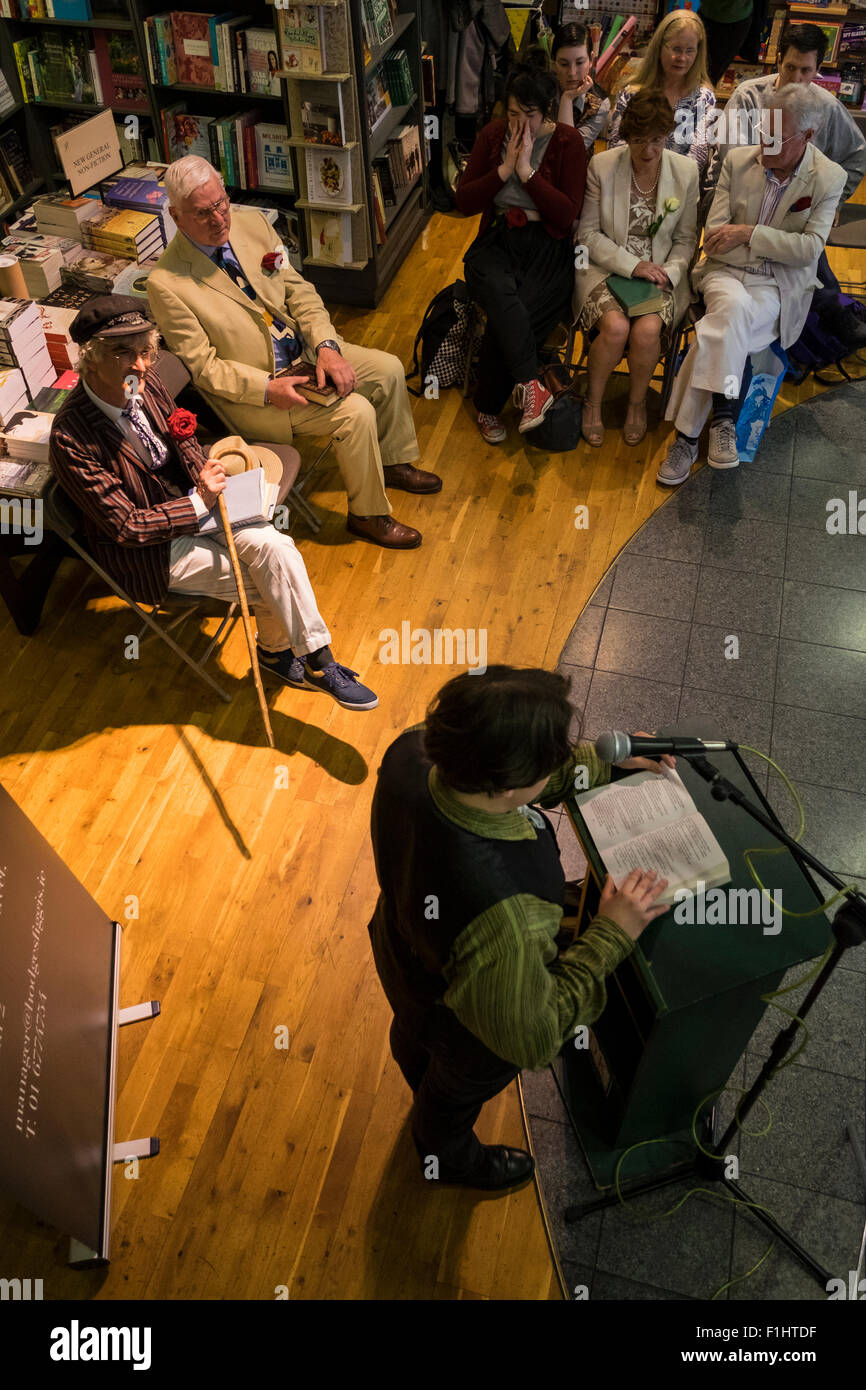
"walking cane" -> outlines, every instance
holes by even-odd
[[[231,563],[237,587],[253,677],[269,747],[274,749],[275,745],[269,717],[269,712],[261,680],[256,647],[244,584],[224,496],[221,492],[218,498],[220,516],[224,529]]]

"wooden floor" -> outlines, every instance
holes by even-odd
[[[653,482],[669,430],[660,426],[639,449],[628,449],[613,429],[604,448],[550,456],[526,451],[513,425],[503,448],[483,444],[469,405],[453,391],[414,406],[423,464],[443,474],[443,492],[430,499],[391,494],[396,517],[424,531],[423,548],[406,554],[386,552],[346,535],[345,499],[333,470],[311,494],[328,521],[318,539],[296,530],[339,660],[361,673],[381,697],[377,711],[353,715],[319,695],[274,688],[270,701],[277,751],[264,746],[240,627],[218,663],[234,695],[225,707],[161,648],[145,643],[138,663],[122,657],[131,617],[75,561],[64,562],[37,635],[27,640],[0,616],[0,780],[106,912],[124,923],[121,1003],[161,999],[161,1018],[123,1030],[120,1040],[117,1138],[158,1134],[163,1150],[131,1181],[115,1168],[112,1262],[108,1270],[76,1274],[65,1267],[66,1239],[0,1198],[2,1274],[43,1278],[45,1298],[270,1299],[285,1285],[292,1299],[559,1299],[534,1189],[500,1199],[432,1187],[420,1178],[406,1127],[410,1096],[388,1049],[389,1012],[372,965],[366,927],[377,894],[367,823],[376,770],[389,742],[415,720],[453,669],[379,664],[379,631],[400,626],[487,628],[488,662],[553,666],[584,602],[622,546],[668,494]],[[456,278],[476,223],[435,216],[376,312],[340,311],[334,317],[344,336],[409,358],[414,333],[432,293]],[[514,1086],[485,1108],[477,1131],[484,1142],[525,1142]],[[864,253],[836,251],[830,257],[842,280],[864,279]],[[589,506],[589,529],[575,529],[575,507]],[[787,406],[820,388],[784,391]],[[610,425],[622,419],[622,400],[607,411]],[[274,1046],[278,1029],[288,1029],[288,1049]]]

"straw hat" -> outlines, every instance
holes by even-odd
[[[228,436],[220,440],[208,450],[208,458],[220,461],[228,477],[259,467],[263,468],[267,482],[280,484],[283,474],[283,466],[279,457],[272,451],[259,445],[254,448],[238,436]]]

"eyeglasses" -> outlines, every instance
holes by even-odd
[[[133,363],[141,359],[148,364],[154,361],[159,355],[158,350],[143,350],[132,348],[115,348],[111,350],[111,354],[118,362]]]
[[[663,45],[673,56],[692,59],[696,58],[698,52],[698,48],[685,49],[678,47],[674,47],[667,43]]]
[[[189,215],[198,221],[204,222],[214,218],[221,217],[226,212],[230,205],[230,199],[226,194],[211,205],[203,209],[189,210]]]

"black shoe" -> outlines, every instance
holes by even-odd
[[[503,1146],[482,1146],[483,1158],[467,1175],[454,1175],[445,1170],[440,1172],[438,1181],[447,1185],[456,1185],[485,1190],[504,1190],[523,1186],[532,1178],[534,1171],[534,1160],[528,1152]]]

